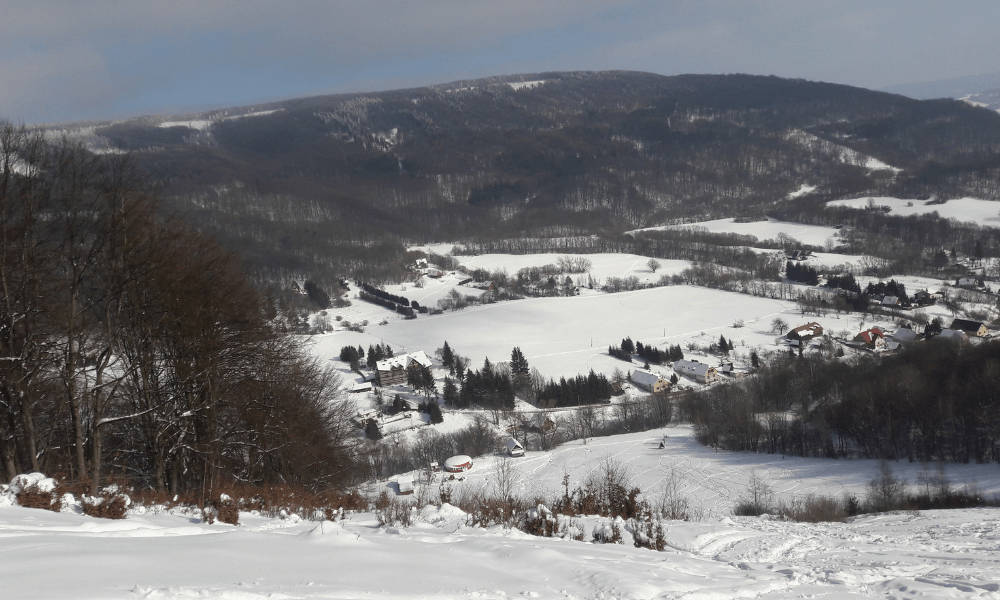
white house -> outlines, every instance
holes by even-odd
[[[631,373],[630,378],[633,383],[640,388],[648,392],[655,393],[669,389],[670,383],[659,375],[647,370],[637,369]]]
[[[708,383],[718,380],[718,371],[713,367],[695,360],[679,360],[673,364],[673,369],[676,373],[695,380],[701,383]]]

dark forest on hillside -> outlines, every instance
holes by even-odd
[[[636,72],[539,73],[522,78],[546,81],[540,86],[515,90],[507,83],[523,77],[501,77],[398,91],[308,98],[199,116],[216,120],[208,130],[157,126],[163,119],[141,118],[96,128],[97,135],[109,145],[129,150],[159,183],[168,208],[243,257],[252,273],[272,282],[307,276],[326,286],[341,276],[378,283],[403,279],[400,262],[406,242],[457,241],[475,243],[597,235],[611,240],[627,229],[670,222],[729,216],[760,217],[767,215],[846,221],[850,215],[817,209],[819,199],[863,195],[1000,198],[1000,115],[956,100],[922,101],[840,85],[746,75],[666,77]],[[884,216],[892,231],[885,243],[904,245],[924,227]],[[805,182],[818,187],[811,197],[788,203],[786,196]],[[976,235],[938,232],[934,242],[955,245]],[[853,216],[859,237],[885,224]],[[865,167],[869,156],[902,170],[898,173]],[[266,115],[228,118],[259,110],[276,111]],[[1000,250],[991,235],[989,251]]]

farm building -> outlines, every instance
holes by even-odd
[[[507,441],[506,447],[508,454],[513,457],[519,457],[524,456],[524,448],[516,439],[512,438]]]
[[[895,350],[904,345],[912,343],[917,340],[917,334],[911,329],[905,328],[901,328],[895,332],[892,337],[886,340],[886,345],[888,349]]]
[[[983,323],[964,319],[954,319],[949,329],[955,330],[959,330],[972,337],[983,337],[987,335],[988,331],[986,327]]]
[[[401,495],[412,494],[414,490],[414,480],[413,475],[401,475],[397,477],[398,493]]]
[[[717,369],[706,364],[693,360],[679,360],[673,364],[673,370],[680,375],[693,379],[701,383],[709,383],[718,380],[718,374]]]
[[[420,368],[429,370],[433,364],[422,350],[414,353],[401,355],[376,362],[376,380],[379,386],[384,386],[407,383],[407,370]]]
[[[957,342],[966,342],[968,338],[964,332],[960,330],[952,329],[945,329],[937,336],[941,339],[946,340]]]
[[[458,455],[448,458],[444,463],[444,467],[445,471],[453,473],[459,473],[467,471],[471,469],[473,465],[471,457],[464,455]]]
[[[659,375],[643,369],[636,369],[631,373],[630,378],[633,383],[638,387],[648,392],[655,393],[668,390],[671,384]]]
[[[788,332],[786,338],[794,340],[809,340],[823,335],[823,328],[817,322],[811,322],[795,328]]]

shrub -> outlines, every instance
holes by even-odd
[[[129,496],[120,492],[118,486],[112,485],[101,490],[99,496],[83,496],[82,508],[84,513],[91,517],[109,519],[125,519],[127,510],[131,502]]]
[[[61,511],[61,504],[56,486],[46,492],[37,482],[33,482],[20,490],[16,495],[17,504],[22,507],[49,510],[56,512]]]
[[[866,502],[868,510],[875,512],[882,512],[901,509],[905,498],[906,486],[905,480],[896,477],[889,463],[883,460],[875,477],[869,482],[866,492]]]
[[[821,522],[844,522],[848,516],[848,511],[842,502],[834,498],[822,496],[815,496],[810,494],[804,499],[794,499],[787,502],[779,502],[775,509],[776,513],[790,520],[802,522],[816,523]]]
[[[604,522],[597,524],[593,531],[593,541],[600,543],[607,543],[624,544],[618,519],[614,519],[610,523]]]
[[[236,503],[227,494],[220,494],[220,497],[214,503],[218,518],[221,522],[233,525],[239,525],[239,509]]]
[[[382,490],[375,502],[374,507],[377,521],[379,526],[401,526],[406,527],[412,525],[412,505],[399,500],[392,495],[387,490]]]
[[[648,521],[644,523],[635,521],[632,521],[630,526],[633,536],[634,546],[638,548],[645,548],[662,552],[666,547],[665,532],[660,522]]]
[[[532,508],[524,513],[519,524],[522,531],[531,535],[543,537],[551,537],[559,531],[559,524],[558,520],[546,506],[542,504],[538,504],[536,508]]]
[[[737,502],[733,509],[733,514],[737,516],[759,516],[773,511],[773,493],[769,485],[755,472],[752,471],[747,489]]]

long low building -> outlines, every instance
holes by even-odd
[[[659,375],[650,371],[642,369],[635,369],[631,374],[630,379],[636,386],[645,391],[653,393],[657,393],[669,389],[670,383]]]
[[[710,383],[718,380],[718,373],[716,368],[695,360],[679,360],[674,363],[673,370],[680,375],[693,379],[701,383]]]

